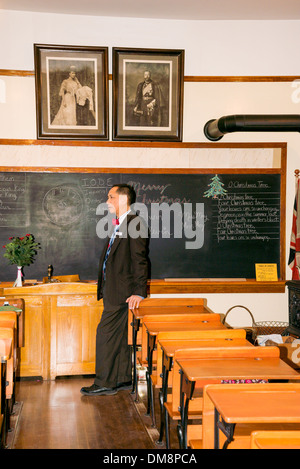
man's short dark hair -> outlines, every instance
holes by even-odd
[[[134,204],[136,200],[136,194],[132,186],[131,186],[127,184],[116,184],[112,187],[117,187],[117,193],[120,194],[127,195],[128,203],[130,205]]]

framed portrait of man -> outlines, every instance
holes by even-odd
[[[108,139],[108,47],[100,47],[44,45],[34,44],[36,99],[37,121],[37,139]]]
[[[113,140],[141,140],[164,141],[182,141],[183,102],[184,56],[184,50],[161,50],[113,48]]]

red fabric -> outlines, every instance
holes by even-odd
[[[292,280],[300,280],[299,270],[300,266],[300,192],[299,187],[300,181],[298,178],[296,186],[296,192],[293,211],[292,229],[290,243],[290,250],[289,263],[288,261],[289,266],[292,270]]]

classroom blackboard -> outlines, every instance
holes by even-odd
[[[183,278],[255,278],[255,263],[277,263],[280,278],[282,174],[275,171],[256,172],[249,169],[231,173],[227,170],[187,171],[136,171],[128,172],[120,170],[87,172],[78,170],[70,172],[45,171],[5,171],[0,173],[0,246],[5,245],[11,236],[23,236],[28,233],[32,233],[41,246],[33,265],[24,268],[25,278],[41,280],[47,273],[48,264],[54,267],[53,275],[79,274],[82,280],[92,280],[97,278],[98,262],[105,240],[98,237],[97,226],[101,218],[97,213],[97,207],[105,202],[107,193],[112,185],[120,182],[132,184],[136,190],[138,207],[148,224],[150,236],[151,279]],[[16,266],[10,266],[4,257],[0,257],[0,281],[16,280]]]

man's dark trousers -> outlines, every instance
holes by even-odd
[[[131,348],[128,344],[128,307],[127,303],[120,305],[111,305],[105,302],[105,294],[103,298],[104,304],[104,308],[100,322],[97,328],[96,343],[96,373],[95,384],[101,387],[113,388],[122,383],[132,381],[132,371]]]

